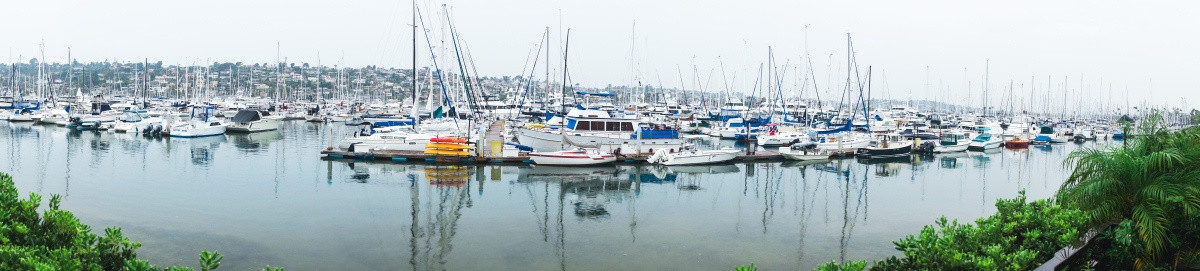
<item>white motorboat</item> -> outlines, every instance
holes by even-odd
[[[211,106],[205,106],[201,107],[193,107],[191,117],[187,120],[171,126],[168,132],[171,137],[197,137],[214,136],[223,135],[226,131],[228,125],[215,119],[209,119],[215,109]]]
[[[40,117],[32,111],[25,109],[16,109],[7,117],[8,121],[13,122],[30,122],[37,121]]]
[[[888,133],[890,134],[880,135],[876,145],[860,148],[856,152],[856,156],[868,158],[877,158],[896,157],[908,155],[912,152],[914,142],[896,133]]]
[[[596,149],[582,149],[546,152],[532,152],[528,154],[530,158],[535,164],[542,165],[573,166],[592,165],[611,163],[616,161],[616,156],[610,153],[603,153]]]
[[[982,151],[990,149],[1001,148],[1004,144],[1004,140],[999,136],[994,136],[989,133],[982,133],[974,138],[970,144],[967,150],[976,151]]]
[[[230,124],[228,125],[227,132],[240,132],[244,133],[270,131],[275,130],[279,128],[283,120],[282,116],[271,115],[268,111],[255,109],[244,109],[237,112],[230,120]]]
[[[932,151],[934,153],[945,153],[966,151],[971,143],[967,136],[964,132],[949,132],[941,134],[939,142],[934,145]]]
[[[363,135],[352,137],[346,137],[343,141],[359,150],[377,150],[400,151],[422,151],[426,149],[426,144],[430,143],[433,138],[437,137],[435,134],[419,133],[408,131],[392,131],[390,132],[379,132],[368,135]]]
[[[1068,139],[1060,135],[1052,125],[1043,125],[1040,129],[1039,133],[1031,142],[1031,144],[1036,145],[1043,145],[1053,143],[1066,143]]]
[[[163,123],[163,119],[159,117],[151,117],[149,113],[145,110],[126,110],[123,114],[113,125],[112,129],[114,132],[123,133],[128,132],[139,133],[148,127],[152,127],[155,125],[160,125]]]
[[[224,134],[227,128],[227,125],[219,121],[188,121],[172,126],[169,131],[169,135],[172,137],[195,137],[216,136]]]
[[[760,130],[760,128],[748,123],[742,118],[731,118],[724,123],[720,128],[716,129],[719,136],[723,139],[743,140],[747,137],[756,137]]]
[[[691,165],[720,163],[729,161],[734,159],[740,151],[732,148],[724,148],[717,150],[686,150],[682,152],[672,153],[666,150],[659,150],[649,158],[647,162],[671,166],[674,165]]]
[[[678,131],[662,125],[651,125],[638,119],[624,116],[612,116],[606,111],[594,109],[577,109],[572,110],[564,117],[555,116],[544,124],[530,124],[518,129],[518,141],[523,145],[529,146],[538,151],[555,151],[573,147],[592,148],[609,153],[618,150],[623,154],[640,153],[650,153],[662,149],[679,151],[683,149],[686,140],[679,137]]]
[[[817,150],[829,152],[835,152],[841,154],[857,152],[855,151],[860,148],[868,147],[870,144],[870,140],[869,136],[858,133],[850,132],[840,132],[834,134],[818,135],[815,141]]]
[[[45,113],[42,118],[37,122],[43,124],[52,124],[62,126],[69,124],[70,118],[70,113],[64,109],[54,108]]]
[[[786,147],[780,147],[778,151],[782,156],[790,160],[807,161],[829,160],[831,154],[827,151],[818,150],[815,143],[809,143],[807,144],[799,144]]]
[[[808,135],[799,131],[779,131],[776,129],[770,129],[767,133],[758,135],[755,140],[759,146],[770,147],[789,145],[797,143],[809,141]]]

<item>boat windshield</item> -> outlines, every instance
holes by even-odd
[[[984,133],[986,134],[981,134],[974,139],[973,141],[976,142],[986,142],[990,140],[991,136],[992,135],[988,134]]]
[[[125,112],[122,117],[122,120],[128,122],[137,122],[142,120],[143,118],[141,115],[135,112]]]

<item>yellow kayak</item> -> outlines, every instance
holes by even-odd
[[[459,150],[463,150],[471,148],[471,146],[466,144],[450,143],[428,143],[424,146],[428,149],[440,149]]]

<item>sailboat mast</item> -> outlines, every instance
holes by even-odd
[[[412,50],[411,82],[412,94],[412,103],[415,110],[417,103],[418,90],[417,83],[417,32],[418,30],[416,21],[417,17],[417,5],[415,0],[412,3]]]
[[[545,88],[547,99],[550,95],[551,91],[551,83],[550,72],[551,68],[550,63],[550,48],[549,41],[550,43],[549,30],[549,25],[545,29],[545,35],[544,33],[546,47],[545,48],[545,56],[546,54],[545,63]],[[545,102],[551,102],[549,99]],[[545,104],[543,102],[543,107]]]
[[[567,91],[567,83],[568,85],[567,76],[567,67],[568,67],[567,63],[569,47],[569,39],[570,29],[567,29],[564,46],[563,53],[563,81],[562,85],[561,90],[562,99],[564,104],[560,104],[565,106],[565,98]]]

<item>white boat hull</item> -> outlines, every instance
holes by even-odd
[[[969,148],[969,144],[945,145],[941,145],[939,144],[934,147],[932,151],[935,153],[943,153],[960,152],[965,151]]]
[[[198,123],[196,124],[185,124],[174,126],[169,129],[169,135],[172,137],[201,137],[223,135],[226,131],[228,125],[221,124],[214,125],[202,123]]]
[[[969,145],[968,149],[978,150],[982,150],[993,149],[1003,147],[1004,143],[1003,141],[993,140],[985,142],[973,142]]]
[[[243,123],[232,123],[228,125],[227,132],[241,132],[245,133],[254,132],[260,132],[276,130],[281,126],[282,120],[278,118],[271,118],[269,119],[263,119],[255,121]]]
[[[616,161],[616,157],[611,154],[583,154],[579,155],[571,154],[565,154],[562,152],[551,152],[539,153],[535,152],[529,154],[530,159],[536,164],[540,165],[571,166],[596,165],[610,163]]]
[[[410,134],[405,136],[371,137],[359,137],[345,138],[343,141],[349,144],[354,144],[356,150],[375,150],[398,151],[424,151],[432,136],[414,135]]]
[[[656,163],[669,166],[678,165],[695,165],[702,164],[723,163],[734,159],[740,151],[734,150],[722,150],[711,150],[690,152],[672,153],[661,152],[663,154],[657,154],[651,158]]]

